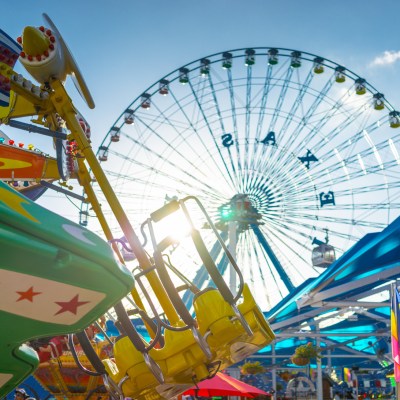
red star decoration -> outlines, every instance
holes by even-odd
[[[67,302],[54,302],[57,304],[61,307],[60,310],[54,315],[57,315],[68,311],[76,315],[78,307],[79,307],[90,302],[86,301],[79,301],[78,299],[79,295],[77,293],[77,295]]]
[[[21,296],[15,301],[29,300],[27,301],[33,302],[33,297],[38,295],[42,293],[43,292],[35,292],[33,291],[33,287],[32,285],[29,289],[24,292],[20,291],[15,292],[17,293]]]

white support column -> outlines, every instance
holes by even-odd
[[[329,371],[330,374],[332,371],[332,351],[329,349],[327,352],[327,367]]]
[[[327,351],[327,355],[326,358],[327,360],[326,371],[331,377],[332,371],[332,351],[330,349]],[[332,385],[330,388],[330,398],[333,399],[334,397],[334,393]]]
[[[276,356],[275,347],[275,343],[272,343],[272,363],[274,366],[272,370],[272,387],[274,391],[273,396],[273,400],[277,400],[277,390],[276,373],[276,369],[275,365],[276,363],[276,359],[275,354]]]
[[[317,400],[323,400],[323,388],[322,369],[321,360],[317,358],[317,386]],[[321,342],[320,337],[316,337],[316,346],[319,347]],[[318,334],[319,332],[319,327],[317,323],[316,330]]]
[[[236,256],[237,234],[237,225],[236,221],[229,221],[228,225],[229,231],[229,244],[228,248],[234,259],[236,260]],[[233,266],[230,263],[230,278],[229,285],[231,292],[235,295],[237,292],[237,279],[236,272]]]

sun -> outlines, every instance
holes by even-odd
[[[167,216],[160,221],[154,224],[154,230],[156,239],[158,243],[166,238],[168,238],[167,242],[171,243],[178,243],[184,239],[189,236],[192,228],[189,222],[183,214],[183,213],[178,211]]]

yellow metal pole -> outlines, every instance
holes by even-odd
[[[31,91],[11,79],[11,88],[16,93],[12,95],[14,103],[16,97],[19,96],[17,104],[5,111],[4,115],[0,114],[0,118],[4,117],[7,118],[13,117],[13,118],[27,115],[32,116],[38,113],[51,115],[47,119],[55,131],[58,128],[55,117],[51,117],[54,110],[52,102],[48,99],[41,99],[37,96],[32,94]],[[79,181],[84,189],[88,199],[98,219],[107,240],[113,239],[112,233],[105,218],[97,198],[92,188],[90,175],[83,160],[84,159],[77,159],[79,168],[78,173]],[[12,68],[0,62],[0,75],[6,76],[10,79],[12,75],[16,74]],[[131,294],[137,306],[144,310],[144,306],[140,296],[135,287]],[[46,174],[41,178],[52,177],[57,170],[56,165],[52,165],[50,177],[46,168]],[[124,262],[116,244],[112,244],[113,248],[121,262]],[[70,108],[74,110],[72,103],[64,89],[63,97],[68,99]],[[154,337],[155,332],[149,327],[148,328],[151,337]],[[58,171],[56,176],[58,179]],[[172,321],[174,316],[172,315]]]
[[[91,204],[94,212],[95,212],[106,238],[109,241],[113,239],[112,233],[106,220],[100,204],[95,194],[91,185],[91,178],[83,159],[77,157],[78,165],[78,175],[80,183],[84,189],[88,199],[89,204]],[[134,300],[136,305],[143,310],[145,310],[144,305],[136,288],[133,288],[131,292],[132,297]],[[112,246],[122,264],[124,262],[123,258],[116,244],[112,242]],[[153,339],[156,333],[144,320],[144,323],[150,335]]]
[[[171,325],[177,326],[179,323],[179,317],[158,277],[155,272],[151,270],[152,266],[148,257],[130,223],[104,172],[101,167],[85,135],[76,118],[76,112],[68,95],[62,83],[56,80],[50,83],[54,91],[50,96],[51,100],[56,110],[66,122],[71,134],[71,138],[77,142],[79,150],[82,152],[87,161],[89,166],[108,202],[127,240],[137,259],[142,270],[148,271],[146,275],[148,280],[162,307]]]
[[[78,165],[78,170],[79,184],[83,187],[89,203],[93,209],[95,213],[103,231],[107,240],[109,241],[113,239],[112,233],[106,220],[100,204],[95,194],[91,185],[91,178],[83,159],[78,157],[77,159]],[[111,244],[119,259],[121,263],[125,263],[116,243]]]

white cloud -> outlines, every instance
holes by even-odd
[[[373,66],[384,66],[393,64],[399,60],[400,60],[400,51],[384,51],[381,55],[376,57],[372,62],[370,65]]]

